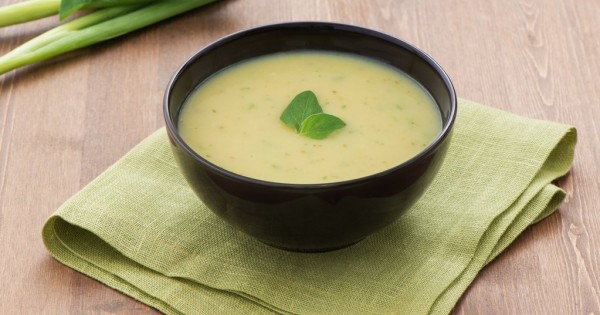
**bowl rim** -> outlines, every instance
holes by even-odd
[[[329,188],[342,188],[366,182],[383,177],[408,167],[434,151],[448,138],[452,130],[457,114],[457,98],[455,89],[449,77],[438,62],[415,46],[394,36],[375,30],[355,25],[332,22],[314,21],[298,21],[268,24],[245,29],[230,34],[213,41],[191,55],[174,73],[168,83],[163,100],[163,113],[167,131],[172,141],[196,161],[213,171],[231,179],[256,185],[291,190],[321,190]],[[406,49],[428,63],[441,78],[448,90],[451,104],[447,122],[443,125],[442,129],[431,143],[417,154],[401,163],[379,172],[347,180],[322,183],[289,183],[269,181],[250,177],[235,173],[217,165],[205,159],[188,146],[179,134],[177,128],[172,120],[169,100],[174,87],[178,80],[190,66],[207,53],[223,44],[234,41],[245,36],[277,29],[296,29],[300,28],[309,29],[317,29],[325,27],[346,32],[350,32],[365,36],[375,37]]]

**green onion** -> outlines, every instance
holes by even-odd
[[[63,0],[60,1],[59,16],[61,20],[65,19],[67,17],[77,11],[84,9],[97,9],[101,8],[119,6],[146,3],[152,2],[158,0]]]
[[[54,42],[68,37],[78,31],[97,24],[106,21],[134,10],[139,7],[133,6],[125,6],[123,7],[108,8],[84,16],[56,27],[34,38],[13,50],[0,58],[0,73],[3,73],[2,70],[4,64],[4,60],[15,62],[22,59],[25,60],[33,53],[41,49],[45,46],[50,45]],[[7,67],[9,62],[5,62]]]
[[[93,44],[78,38],[80,38],[82,33],[87,30],[84,34],[88,33],[91,28],[95,26],[101,25],[101,23],[135,10],[137,6],[127,6],[121,7],[109,8],[97,11],[56,27],[34,38],[1,57],[0,58],[0,75],[14,69],[20,67],[47,59],[78,48]],[[102,39],[94,37],[93,33],[88,35],[83,39],[101,41]]]
[[[78,10],[87,9],[95,9],[118,6],[138,4],[152,2],[158,0],[61,0],[28,0],[22,2],[0,7],[0,27],[23,23],[42,18],[59,14],[61,21]]]
[[[81,48],[85,47],[120,36],[163,20],[212,2],[217,0],[165,0],[153,2],[147,5],[139,6],[127,6],[102,9],[56,27],[49,31],[42,34],[5,55],[0,58],[0,74],[4,73],[23,66],[38,62]]]
[[[0,27],[22,23],[50,16],[55,15],[59,12],[60,0],[30,0],[5,6],[0,8]]]

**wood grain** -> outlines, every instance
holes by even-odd
[[[40,235],[42,225],[55,209],[150,133],[163,125],[161,109],[162,95],[170,76],[184,59],[203,46],[222,36],[245,28],[276,22],[306,20],[334,21],[361,25],[400,37],[418,46],[437,59],[450,75],[460,96],[529,117],[563,122],[577,126],[579,137],[574,169],[559,183],[569,194],[558,212],[524,232],[510,248],[485,268],[457,304],[454,314],[600,314],[600,85],[596,82],[600,68],[600,2],[593,0],[434,1],[430,0],[383,0],[363,1],[341,0],[226,0],[100,45],[0,76],[0,284],[0,314],[152,314],[156,311],[54,261],[44,249]],[[48,17],[36,22],[0,29],[0,53],[4,53],[58,22]],[[13,3],[17,0],[0,0],[0,4]]]

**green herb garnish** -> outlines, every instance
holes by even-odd
[[[314,114],[306,118],[302,123],[299,133],[308,137],[315,139],[323,139],[330,135],[332,132],[345,126],[344,121],[337,117],[329,114],[321,113],[317,113],[319,114]]]
[[[295,97],[286,108],[279,119],[287,125],[292,127],[299,133],[310,138],[317,139],[324,139],[336,130],[341,128],[346,125],[341,119],[333,115],[323,113],[323,111],[318,101],[316,96],[313,92],[308,90],[300,93]]]

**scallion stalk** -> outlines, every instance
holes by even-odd
[[[59,14],[61,20],[65,19],[66,17],[79,10],[88,9],[96,9],[110,7],[138,4],[153,2],[159,0],[95,0],[91,1],[63,0],[27,0],[25,1],[0,7],[0,27],[23,23],[42,18]]]
[[[38,19],[54,15],[56,15],[59,11],[61,0],[29,0],[1,7],[0,8],[0,27],[18,24]]]
[[[56,27],[36,37],[16,48],[0,58],[0,74],[3,66],[3,60],[18,60],[20,57],[23,58],[41,48],[53,42],[69,36],[75,32],[122,15],[139,8],[139,6],[125,6],[119,7],[109,8],[97,11],[84,16]]]
[[[61,20],[65,19],[70,15],[80,10],[87,9],[96,9],[110,7],[129,5],[147,3],[156,1],[158,0],[61,0],[59,11],[59,16]]]
[[[0,74],[4,73],[23,66],[48,59],[74,50],[85,47],[120,36],[212,2],[217,0],[163,0],[140,7],[119,7],[102,9],[64,24],[42,34],[5,55],[0,58]],[[119,12],[119,10],[134,10],[130,12]]]

